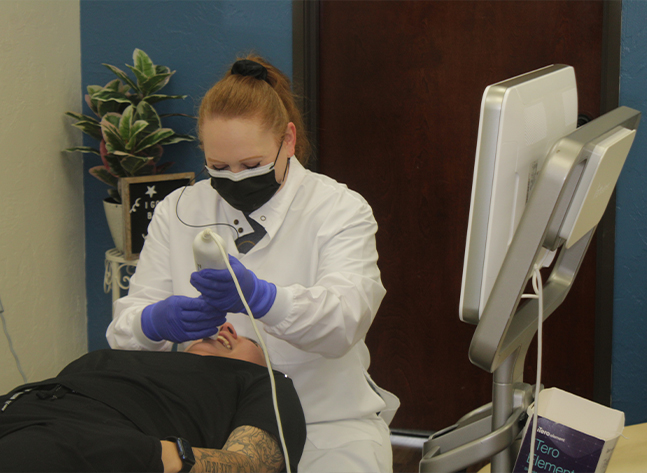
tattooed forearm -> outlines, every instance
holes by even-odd
[[[281,471],[284,465],[284,458],[277,440],[270,434],[263,430],[249,426],[241,426],[232,432],[222,450],[244,454],[251,459],[253,468],[257,471],[268,472],[277,472]]]
[[[243,472],[258,473],[265,472],[270,473],[282,471],[284,464],[284,459],[278,442],[272,435],[260,429],[249,426],[241,426],[233,431],[230,435],[222,450],[204,449],[197,448],[193,449],[196,460],[195,464],[191,471],[195,473],[202,472],[208,473]]]
[[[253,471],[250,460],[241,454],[234,453],[221,450],[193,448],[194,455],[196,459],[196,463],[190,471],[194,473],[235,473],[239,472],[244,473]]]
[[[253,471],[262,472],[277,472],[281,471],[284,465],[284,458],[277,440],[270,434],[263,430],[249,426],[241,426],[233,431],[222,449],[226,451],[243,454],[251,460],[251,464]]]

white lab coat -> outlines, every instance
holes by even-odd
[[[263,239],[246,254],[239,254],[234,243],[237,234],[228,226],[211,226],[227,243],[228,251],[259,277],[277,285],[276,301],[268,313],[259,320],[273,367],[291,377],[301,400],[309,430],[308,440],[318,447],[335,448],[356,439],[376,440],[374,434],[351,429],[346,434],[343,428],[331,439],[328,427],[316,428],[334,421],[367,418],[381,412],[391,418],[399,403],[395,397],[378,389],[367,374],[370,358],[364,339],[385,293],[377,263],[375,236],[377,226],[370,207],[361,196],[328,177],[308,171],[293,156],[286,183],[270,201],[250,215],[268,231]],[[154,342],[142,335],[140,318],[143,307],[173,295],[199,296],[188,279],[195,268],[192,251],[192,242],[201,229],[184,225],[178,218],[191,225],[204,225],[217,222],[231,224],[244,235],[252,231],[243,214],[226,203],[210,185],[209,180],[203,180],[184,190],[177,190],[158,204],[127,296],[114,303],[114,319],[106,332],[110,347],[135,350],[169,350],[171,342]],[[227,318],[241,335],[256,338],[247,315],[229,313]]]

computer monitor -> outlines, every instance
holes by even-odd
[[[641,113],[628,107],[619,107],[572,131],[557,137],[556,141],[538,161],[536,176],[533,161],[506,159],[498,143],[491,143],[492,152],[488,154],[489,167],[482,162],[486,153],[484,130],[488,129],[490,119],[502,124],[502,113],[487,113],[488,89],[482,106],[479,139],[461,298],[461,318],[477,324],[469,350],[470,362],[488,372],[493,373],[492,402],[462,417],[456,424],[433,435],[425,442],[419,471],[428,473],[458,471],[488,458],[492,459],[492,471],[511,471],[521,422],[533,400],[532,388],[523,382],[525,357],[541,321],[546,320],[562,303],[572,286],[601,217],[607,205],[635,137]],[[521,303],[529,279],[545,259],[545,252],[560,251],[540,292],[542,298],[530,298]],[[487,241],[492,235],[507,239],[500,262],[493,266],[489,254],[498,240]],[[570,69],[565,66],[552,66],[511,81],[535,78]],[[504,205],[507,228],[492,227],[492,217],[498,210],[495,205]],[[519,106],[510,119],[527,125],[527,110]],[[565,110],[570,107],[573,92],[563,89],[560,80],[552,85],[564,92]],[[507,110],[505,97],[499,97],[500,111]],[[537,86],[528,93],[551,94]],[[496,170],[502,165],[511,167],[508,173]],[[491,136],[501,139],[498,129]],[[525,195],[522,185],[529,181]],[[471,268],[476,274],[466,274]],[[505,95],[506,86],[499,95]]]
[[[521,298],[535,265],[540,265],[544,251],[560,251],[543,286],[542,320],[546,319],[562,302],[570,290],[598,223],[606,208],[634,139],[641,113],[628,107],[619,107],[578,128],[557,141],[548,154],[506,253],[471,342],[469,356],[472,363],[492,373],[511,355],[523,358],[537,329],[539,310],[537,299],[527,299],[522,305]],[[523,363],[518,363],[518,368],[523,369]]]
[[[557,140],[576,129],[578,104],[575,74],[572,67],[564,65],[553,65],[488,86],[484,92],[481,105],[477,146],[459,310],[461,320],[474,324],[478,323],[539,172],[548,153]]]

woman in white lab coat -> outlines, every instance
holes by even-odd
[[[170,194],[156,208],[128,295],[115,303],[115,317],[106,334],[111,347],[135,350],[171,350],[172,342],[181,343],[213,335],[225,320],[233,323],[239,334],[256,338],[227,270],[206,269],[196,273],[191,243],[206,224],[225,240],[232,264],[255,319],[260,320],[272,365],[292,378],[302,403],[308,426],[308,439],[299,468],[304,472],[373,472],[393,470],[388,425],[399,403],[396,397],[378,388],[367,373],[370,357],[364,339],[385,293],[380,277],[375,240],[377,226],[369,204],[358,194],[328,177],[304,169],[308,150],[300,114],[296,108],[287,77],[258,56],[235,62],[230,72],[207,93],[200,107],[199,134],[210,178]]]

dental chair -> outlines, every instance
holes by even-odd
[[[521,299],[536,267],[549,255],[559,250],[558,256],[543,287],[543,320],[547,319],[566,297],[574,281],[598,223],[606,207],[632,143],[640,118],[638,111],[625,107],[620,107],[590,122],[558,140],[547,155],[525,207],[500,269],[476,327],[469,351],[469,357],[472,363],[493,375],[492,402],[465,415],[453,425],[430,436],[424,444],[419,472],[448,472],[459,471],[490,458],[492,472],[511,472],[520,446],[520,436],[527,418],[527,410],[534,400],[534,387],[522,382],[524,362],[529,346],[537,331],[539,319],[539,303],[537,299]]]

